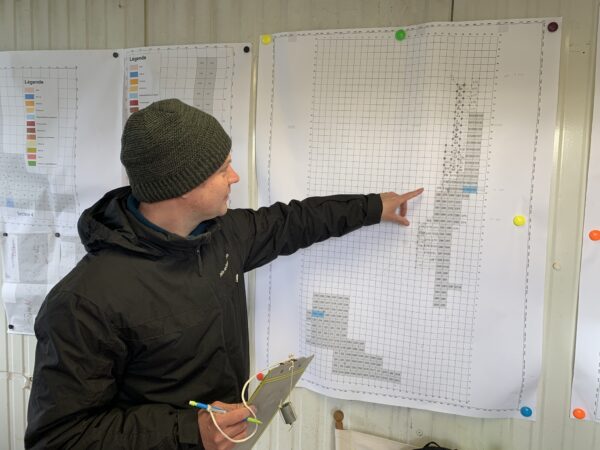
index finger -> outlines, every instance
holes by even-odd
[[[244,407],[229,410],[225,413],[221,414],[215,414],[215,418],[220,425],[227,426],[235,424],[244,421],[247,417],[251,415],[250,411]]]
[[[424,190],[424,188],[420,188],[400,195],[401,199],[402,197],[403,202],[405,202],[409,200],[422,194]]]

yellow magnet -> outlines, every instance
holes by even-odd
[[[516,226],[522,226],[526,224],[526,220],[525,216],[521,215],[516,215],[513,219],[513,224]]]
[[[271,43],[272,41],[272,36],[269,34],[264,34],[266,35],[261,35],[261,40],[262,44],[267,45]]]

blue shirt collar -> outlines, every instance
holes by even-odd
[[[140,202],[130,193],[127,200],[127,206],[128,210],[132,213],[137,220],[143,224],[156,231],[160,232],[164,234],[168,234],[168,231],[162,228],[151,222],[143,216],[139,209]],[[197,236],[203,233],[207,230],[208,226],[208,221],[202,222],[190,233],[190,236]]]

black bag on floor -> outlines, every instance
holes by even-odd
[[[445,447],[441,447],[440,445],[435,442],[431,441],[424,446],[416,450],[425,450],[429,449],[444,450],[454,450]],[[453,449],[456,450],[458,449]]]

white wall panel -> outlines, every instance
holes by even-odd
[[[586,172],[589,151],[598,0],[215,0],[0,0],[0,50],[111,48],[174,44],[224,42],[252,42],[256,53],[260,35],[277,32],[330,28],[358,28],[416,24],[429,21],[470,20],[555,16],[563,16],[559,115],[557,119],[552,202],[545,305],[544,360],[537,421],[476,419],[417,410],[326,398],[305,390],[297,390],[293,396],[299,419],[292,430],[276,420],[259,443],[259,449],[333,449],[333,410],[344,410],[346,427],[421,445],[432,439],[443,445],[468,450],[600,450],[600,424],[569,420],[569,401],[577,305],[577,295]],[[0,449],[23,449],[27,396],[26,377],[32,373],[35,340],[29,337],[7,336],[5,315],[0,313]]]

